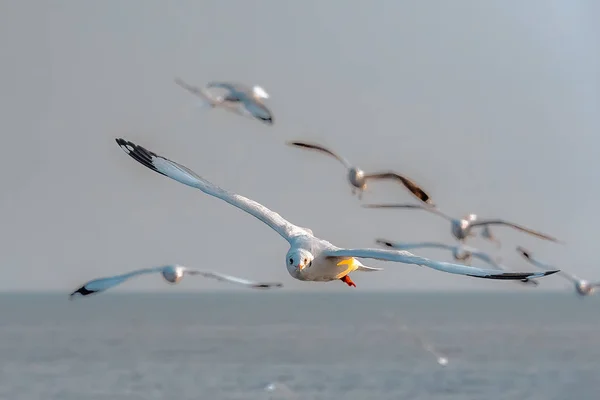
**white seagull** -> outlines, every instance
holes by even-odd
[[[294,225],[276,213],[256,202],[240,195],[229,192],[204,179],[188,168],[124,139],[119,138],[115,141],[131,157],[149,169],[222,200],[248,213],[269,226],[291,244],[284,260],[288,271],[293,278],[303,281],[326,282],[336,280],[341,280],[350,286],[356,286],[348,275],[355,271],[379,271],[383,269],[364,266],[357,258],[365,258],[421,265],[445,272],[489,279],[512,280],[546,276],[558,271],[536,272],[500,272],[496,270],[488,270],[461,265],[435,261],[403,251],[370,248],[358,249],[339,248],[329,242],[314,236],[312,230]]]
[[[207,89],[215,88],[224,89],[228,92],[223,96],[214,96],[206,90],[188,84],[179,78],[175,78],[175,83],[195,95],[203,99],[211,108],[220,107],[244,116],[257,119],[269,125],[274,123],[273,116],[271,112],[264,103],[263,99],[267,99],[271,96],[261,87],[256,85],[251,88],[241,84],[224,82],[211,82],[206,85]]]
[[[576,292],[581,296],[585,296],[593,294],[596,288],[600,287],[600,282],[590,282],[586,280],[582,279],[575,275],[560,270],[559,274],[574,284]],[[536,258],[532,256],[531,252],[520,246],[517,246],[517,252],[522,256],[529,262],[539,268],[543,270],[550,270],[554,268],[551,265],[541,261]]]
[[[495,259],[487,253],[473,247],[462,245],[464,244],[454,245],[449,245],[437,242],[422,242],[412,243],[391,241],[386,239],[376,239],[376,243],[386,247],[401,250],[409,250],[417,248],[435,248],[444,249],[452,251],[453,258],[466,264],[469,266],[473,257],[477,258],[497,269],[505,271],[510,271],[507,267],[502,264],[499,258]],[[520,282],[530,285],[536,286],[540,283],[533,279],[525,279]]]
[[[186,275],[198,275],[203,277],[236,284],[258,289],[266,289],[283,286],[283,284],[275,282],[256,282],[210,271],[192,269],[179,265],[167,265],[158,267],[142,269],[119,275],[91,280],[70,294],[71,299],[76,295],[86,296],[107,290],[120,284],[134,277],[146,274],[153,274],[160,273],[165,280],[172,284],[177,284]]]
[[[362,207],[369,208],[393,208],[416,209],[424,210],[442,217],[451,222],[451,233],[458,241],[463,242],[468,238],[475,236],[471,228],[479,227],[483,227],[482,237],[494,242],[499,246],[500,242],[493,236],[489,228],[490,225],[500,225],[507,226],[526,233],[530,234],[539,238],[559,243],[564,243],[553,237],[501,219],[494,219],[480,220],[474,213],[459,219],[453,218],[439,210],[438,208],[419,204],[366,204]]]
[[[351,164],[347,159],[320,145],[301,141],[289,141],[287,145],[318,151],[333,157],[343,164],[347,171],[347,178],[352,188],[352,195],[358,193],[358,198],[362,200],[362,194],[367,188],[368,181],[379,180],[392,180],[400,183],[413,194],[416,198],[432,207],[434,204],[430,196],[413,181],[407,177],[391,171],[386,171],[368,174],[359,168]]]

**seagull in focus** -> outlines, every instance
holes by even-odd
[[[251,87],[236,83],[222,82],[211,82],[206,85],[206,89],[223,89],[228,92],[222,96],[216,96],[212,94],[207,90],[190,85],[179,78],[175,78],[175,83],[195,95],[199,97],[211,108],[220,107],[244,116],[257,119],[269,125],[273,125],[273,115],[269,108],[264,104],[264,100],[270,97],[264,88],[256,85]]]
[[[407,189],[418,199],[426,204],[433,206],[434,203],[426,192],[413,181],[407,177],[390,171],[379,172],[370,174],[366,174],[363,170],[351,164],[347,159],[320,145],[299,141],[291,141],[287,143],[289,145],[316,151],[329,155],[333,157],[343,164],[347,171],[347,178],[352,188],[352,195],[358,194],[358,198],[362,199],[363,192],[367,189],[367,185],[368,181],[381,180],[392,180],[401,183]]]
[[[456,245],[448,245],[443,243],[433,242],[420,242],[414,243],[400,242],[396,242],[384,239],[376,239],[376,243],[385,247],[403,250],[409,250],[417,248],[436,248],[450,250],[455,260],[460,261],[470,266],[470,264],[473,257],[477,258],[497,269],[505,271],[510,271],[507,267],[501,264],[501,261],[499,257],[495,259],[487,253],[473,247],[466,246],[462,244]],[[539,282],[533,279],[525,279],[520,282],[533,286],[539,285]]]
[[[475,236],[471,228],[483,227],[482,237],[496,243],[499,248],[501,242],[493,236],[489,228],[490,225],[500,225],[507,226],[512,228],[546,240],[558,243],[564,243],[553,237],[513,223],[500,219],[495,219],[479,220],[475,214],[471,214],[459,219],[451,217],[441,211],[436,207],[427,206],[418,204],[366,204],[362,207],[369,208],[393,208],[416,209],[424,210],[442,217],[451,222],[451,234],[459,241],[464,243],[467,238]]]
[[[211,183],[188,168],[129,141],[120,138],[115,141],[129,156],[144,166],[160,174],[222,200],[253,216],[267,225],[287,241],[290,246],[285,257],[285,263],[289,274],[294,278],[302,281],[325,282],[340,280],[350,286],[356,286],[348,275],[355,271],[379,271],[383,269],[365,266],[356,258],[363,258],[419,265],[449,273],[481,278],[505,280],[518,280],[549,275],[558,271],[547,271],[542,273],[518,272],[503,272],[496,270],[488,270],[456,264],[435,261],[403,251],[369,248],[349,249],[336,247],[329,242],[314,236],[312,230],[294,225],[275,212],[260,204],[241,195],[229,192]],[[224,260],[231,263],[231,252],[222,255]],[[247,259],[242,253],[235,257]],[[240,239],[246,241],[249,237]],[[234,242],[231,249],[235,249]]]
[[[282,287],[284,284],[273,282],[255,282],[244,279],[209,271],[192,269],[179,265],[167,265],[158,267],[142,269],[115,276],[96,279],[89,281],[70,294],[70,300],[76,295],[87,296],[101,292],[121,284],[134,277],[147,274],[153,274],[160,273],[167,282],[173,284],[177,284],[186,275],[198,275],[206,278],[210,278],[225,282],[237,284],[256,289],[266,289],[278,287]]]
[[[576,292],[581,296],[585,296],[590,295],[594,293],[596,289],[600,287],[600,282],[590,282],[586,280],[582,279],[575,275],[565,272],[561,270],[559,274],[574,284]],[[517,252],[522,256],[529,262],[539,268],[543,270],[549,270],[553,268],[551,265],[541,261],[536,258],[526,249],[520,246],[517,246]]]

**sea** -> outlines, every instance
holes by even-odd
[[[0,294],[0,400],[118,400],[257,399],[392,400],[406,399],[485,400],[600,400],[600,296],[579,297],[573,292],[446,293],[434,292],[401,293],[373,292],[303,292],[237,290],[194,293],[136,293],[108,292],[70,301],[66,294]],[[441,356],[448,360],[445,366],[437,362]]]

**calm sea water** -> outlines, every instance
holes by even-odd
[[[385,293],[297,293],[250,291],[161,295],[108,293],[70,302],[65,295],[0,294],[0,398],[9,400],[156,399],[325,399],[338,400],[421,399],[484,400],[508,399],[567,400],[600,399],[600,296],[581,299],[570,293],[495,294]],[[412,336],[417,335],[448,357],[450,363],[443,368]],[[283,389],[268,394],[264,389],[270,382]],[[295,394],[285,394],[285,387]]]

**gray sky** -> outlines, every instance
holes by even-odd
[[[262,280],[281,280],[288,288],[310,290],[349,290],[343,283],[315,284],[294,281],[284,267],[287,243],[262,223],[225,203],[149,171],[121,152],[113,138],[122,136],[185,165],[224,188],[252,198],[338,246],[373,247],[376,236],[405,241],[428,240],[452,241],[447,222],[424,212],[363,209],[351,194],[342,166],[331,158],[284,146],[286,139],[311,139],[331,147],[365,169],[396,169],[424,185],[442,209],[457,216],[471,212],[487,217],[503,217],[564,239],[568,246],[560,246],[500,227],[494,231],[503,241],[502,257],[512,269],[532,269],[513,250],[519,243],[542,257],[585,277],[600,279],[596,248],[599,163],[600,49],[599,6],[595,0],[469,1],[249,1],[67,0],[58,2],[14,0],[0,2],[0,124],[2,135],[0,170],[3,193],[0,199],[0,267],[6,271],[0,290],[71,290],[89,279],[154,265],[177,263]],[[265,86],[276,123],[272,127],[219,110],[181,113],[196,100],[172,82],[176,75],[197,86],[213,80],[231,80]],[[373,261],[365,264],[387,268],[383,273],[353,273],[358,289],[522,289],[519,285],[451,275],[416,266]],[[132,281],[119,290],[174,290],[231,289],[230,285],[193,278],[185,279],[178,288],[169,287],[156,275]],[[363,201],[412,201],[402,188],[380,182]],[[566,289],[567,284],[557,276],[543,280],[543,288]],[[449,261],[451,255],[441,250],[418,251],[421,255]],[[477,238],[471,244],[491,251],[495,247]],[[463,154],[463,160],[452,160],[454,154]]]

